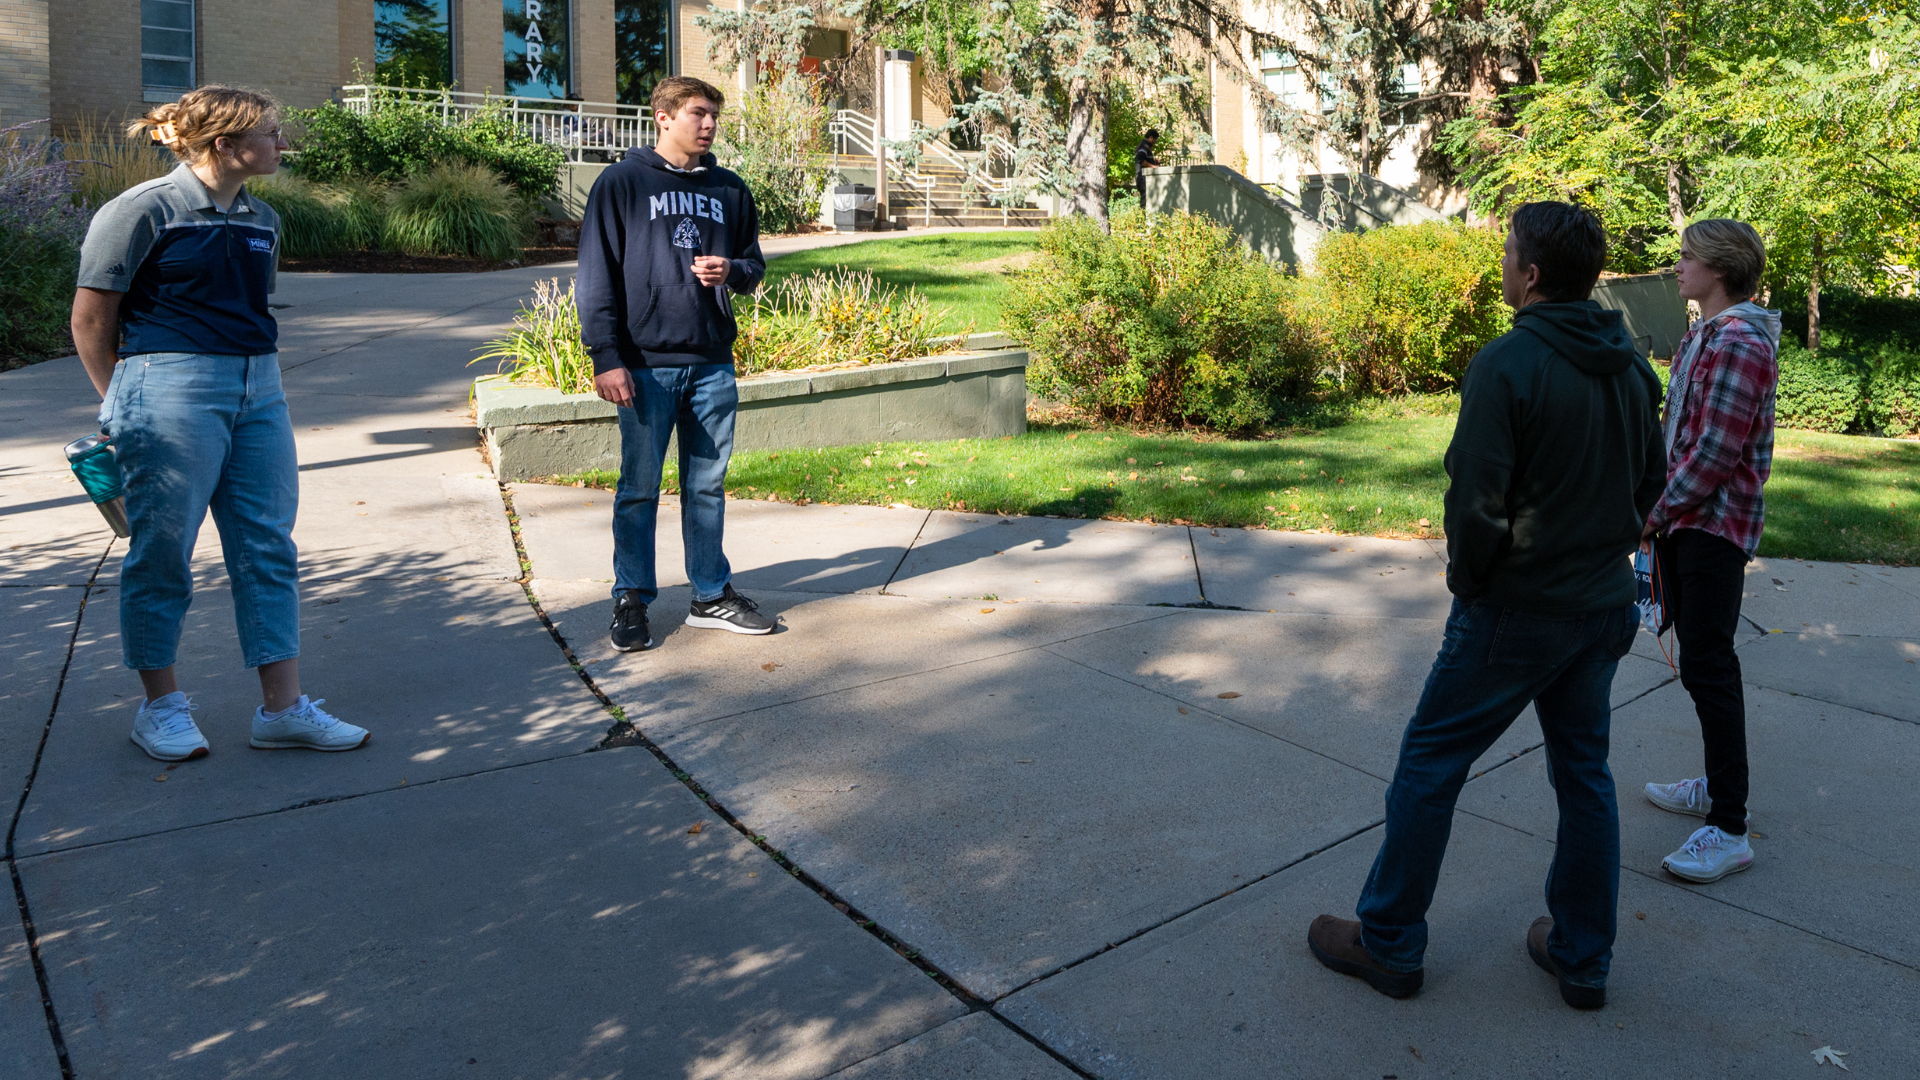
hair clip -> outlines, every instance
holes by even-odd
[[[164,145],[170,145],[179,140],[175,123],[171,121],[166,121],[156,126],[151,133],[153,140]]]

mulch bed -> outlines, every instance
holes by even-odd
[[[315,258],[282,258],[278,269],[287,272],[373,273],[455,273],[484,272],[526,266],[568,262],[577,258],[577,247],[569,245],[524,248],[520,259],[501,263],[493,263],[471,258],[448,256],[417,256],[385,251],[360,251]]]

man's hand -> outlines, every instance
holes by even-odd
[[[697,280],[702,284],[710,287],[719,286],[726,281],[730,273],[731,261],[723,257],[707,255],[700,255],[693,258],[692,271]]]
[[[594,391],[602,399],[622,407],[634,407],[635,387],[631,373],[623,366],[610,371],[596,375],[594,379]]]

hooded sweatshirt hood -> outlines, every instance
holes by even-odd
[[[1627,371],[1639,354],[1625,326],[1622,311],[1604,308],[1589,299],[1584,301],[1537,303],[1522,309],[1514,315],[1514,330],[1530,333],[1555,353],[1589,375],[1612,375]]]
[[[1769,339],[1777,350],[1781,338],[1782,326],[1781,311],[1766,309],[1748,300],[1734,305],[1724,310],[1717,318],[1736,318],[1748,323]]]
[[[684,175],[691,175],[700,173],[717,166],[717,157],[710,151],[702,155],[692,167],[683,169],[668,162],[651,146],[639,146],[627,151],[625,157],[635,159],[647,165],[673,173]]]

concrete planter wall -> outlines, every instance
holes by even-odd
[[[1025,351],[999,335],[973,335],[967,352],[866,367],[817,372],[773,373],[740,379],[735,449],[756,450],[835,446],[887,441],[987,438],[1024,433],[1026,426]],[[619,466],[620,440],[615,407],[595,396],[482,380],[475,387],[477,417],[497,478],[510,482]]]

